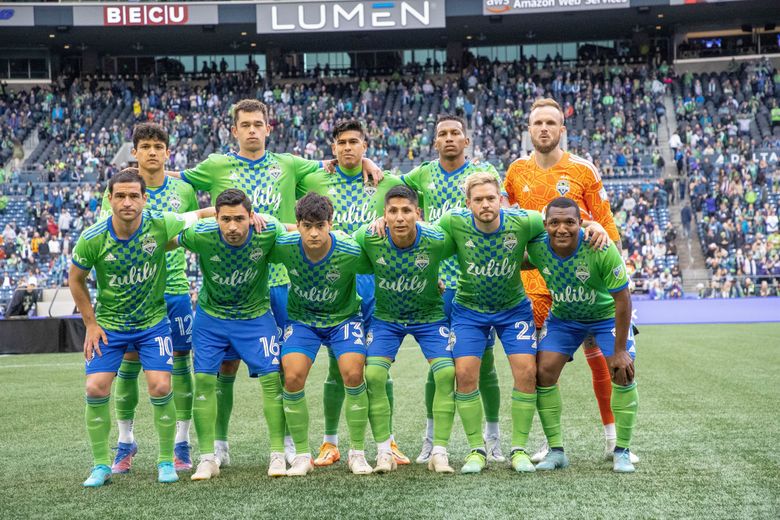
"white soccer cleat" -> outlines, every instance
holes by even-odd
[[[432,454],[428,463],[428,469],[437,473],[444,474],[454,474],[455,470],[449,465],[448,456],[446,452],[444,453],[438,453]]]
[[[549,446],[546,440],[545,440],[542,445],[536,453],[530,459],[533,463],[537,464],[545,458],[549,452]],[[609,460],[612,460],[611,454]]]
[[[286,466],[285,457],[283,453],[276,452],[272,452],[270,456],[270,460],[268,469],[267,474],[270,477],[281,477],[287,475],[287,471]]]
[[[506,458],[503,454],[501,449],[500,440],[500,436],[486,436],[484,439],[486,445],[487,455],[487,460],[490,462],[496,462],[501,463],[506,462]]]
[[[286,476],[305,476],[312,472],[314,468],[312,461],[311,455],[304,455],[295,456],[290,468],[286,472]],[[270,474],[270,466],[269,468],[269,476]]]
[[[614,450],[616,446],[616,439],[607,439],[605,448],[604,455],[605,460],[609,461],[613,461],[614,457]],[[629,456],[631,464],[635,464],[639,462],[639,457],[634,453],[629,451]]]
[[[427,464],[430,460],[433,448],[433,443],[431,438],[424,437],[421,451],[417,458],[415,462],[418,464]]]
[[[387,451],[378,453],[376,461],[376,465],[373,471],[375,473],[387,473],[393,471],[397,469],[397,464],[393,455],[391,451]]]
[[[348,467],[351,472],[356,475],[366,475],[371,474],[373,470],[367,461],[364,453],[350,450],[348,457]]]
[[[220,467],[225,467],[230,465],[230,461],[229,446],[227,441],[215,441],[215,454],[216,458],[220,461]]]
[[[191,480],[195,481],[208,480],[219,475],[220,473],[220,460],[215,456],[210,457],[201,457],[200,463],[199,463],[195,472],[191,476]]]

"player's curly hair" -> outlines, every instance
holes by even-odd
[[[226,206],[235,206],[240,205],[246,209],[250,214],[252,210],[251,202],[246,193],[241,190],[233,188],[229,188],[219,194],[215,202],[215,208],[217,213],[219,213],[221,207]]]
[[[582,217],[581,216],[580,209],[577,203],[572,199],[565,197],[557,197],[550,202],[546,207],[544,211],[545,217],[549,212],[550,208],[559,208],[561,209],[574,208],[578,218]]]
[[[338,139],[339,135],[345,132],[350,131],[355,131],[360,133],[362,140],[366,141],[366,135],[365,130],[363,126],[358,120],[353,119],[349,120],[343,121],[335,125],[332,132],[332,137],[334,142]]]
[[[296,220],[299,222],[305,221],[310,222],[328,222],[332,221],[334,210],[333,204],[328,197],[313,192],[309,192],[303,197],[297,201],[295,208]]]
[[[138,168],[132,167],[125,168],[111,178],[108,183],[108,189],[110,194],[113,194],[113,189],[115,184],[124,183],[139,183],[141,188],[141,192],[143,195],[146,191],[146,183],[144,179],[140,174]]]
[[[268,107],[262,102],[256,99],[242,99],[233,105],[230,111],[234,125],[237,122],[240,112],[262,112],[265,123],[268,123]]]
[[[443,122],[450,121],[454,121],[460,123],[463,133],[465,134],[467,130],[466,122],[464,118],[453,114],[440,114],[437,118],[436,123],[436,127]]]
[[[149,140],[160,141],[164,143],[167,150],[169,143],[169,133],[161,125],[154,123],[140,123],[134,126],[132,137],[133,148],[137,149],[138,145],[141,140]]]

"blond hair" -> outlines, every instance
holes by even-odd
[[[500,194],[501,190],[499,181],[491,172],[480,171],[472,174],[467,177],[464,185],[467,199],[470,199],[470,192],[473,187],[487,184],[491,184],[495,186],[498,193]]]
[[[555,109],[561,114],[562,122],[564,119],[564,113],[559,103],[552,98],[538,98],[532,105],[529,112],[529,122],[532,114],[534,110],[539,108],[550,107]]]

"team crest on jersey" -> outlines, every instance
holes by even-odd
[[[104,260],[107,262],[111,262],[116,261],[116,257],[110,252],[105,256]]]
[[[258,248],[251,250],[250,257],[250,259],[254,262],[256,262],[262,258],[264,253],[262,249]]]
[[[157,249],[158,245],[155,239],[151,235],[146,235],[142,242],[142,247],[143,251],[147,253],[148,255],[152,255],[155,251]]]
[[[336,282],[340,277],[340,272],[336,269],[331,269],[325,276],[326,279],[332,284]]]
[[[622,266],[618,266],[614,268],[612,272],[615,278],[620,278],[622,275],[623,271],[623,267]]]
[[[508,233],[504,238],[504,246],[507,250],[512,251],[517,247],[518,241],[514,233]]]
[[[587,264],[581,263],[576,267],[575,276],[584,284],[590,277],[590,272]]]
[[[293,332],[293,325],[290,324],[285,327],[283,338],[285,342],[287,340],[291,335]]]
[[[423,270],[430,264],[430,260],[428,255],[424,253],[420,253],[415,260],[415,265],[418,269]]]
[[[270,167],[267,171],[269,175],[276,179],[280,176],[282,172],[281,169],[278,164],[274,164],[274,165]]]
[[[172,195],[169,200],[169,204],[173,210],[177,211],[180,209],[181,205],[181,201],[176,195]]]
[[[364,184],[364,192],[367,196],[372,197],[376,194],[377,189],[375,186],[368,184]]]
[[[450,329],[447,327],[442,326],[440,327],[439,328],[439,333],[442,337],[449,338],[450,333]]]
[[[366,345],[371,345],[374,339],[373,332],[372,330],[369,330],[366,335]]]
[[[568,181],[564,180],[560,180],[557,184],[556,186],[556,190],[561,196],[565,196],[570,190],[570,186]]]

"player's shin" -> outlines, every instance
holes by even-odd
[[[216,388],[217,406],[216,419],[215,440],[228,441],[229,424],[232,412],[234,396],[234,384],[236,379],[236,375],[227,375],[219,374],[216,381]]]
[[[270,451],[273,453],[284,453],[284,441],[285,419],[282,398],[282,389],[281,380],[278,372],[274,372],[260,377],[259,379],[263,394],[263,409],[265,418],[268,426],[270,445]]]
[[[351,450],[363,451],[365,447],[365,432],[368,421],[369,404],[369,400],[366,383],[365,382],[356,387],[345,387],[346,393],[346,410],[345,414],[350,436],[350,446]]]
[[[638,394],[636,381],[626,386],[620,386],[612,383],[612,407],[615,417],[617,437],[616,447],[619,449],[629,449],[635,423],[638,406]]]
[[[455,413],[455,400],[454,396],[455,376],[454,361],[450,358],[436,358],[431,360],[430,364],[435,384],[435,392],[432,407],[434,425],[433,436],[433,446],[447,447],[450,439]]]
[[[553,386],[545,387],[537,386],[537,397],[536,404],[541,424],[548,442],[548,445],[552,448],[563,448],[561,421],[562,411],[562,403],[560,391],[558,384]]]
[[[433,371],[429,369],[427,379],[425,385],[425,397],[426,417],[427,421],[425,439],[432,439],[433,435],[433,408],[436,385],[433,374]]]
[[[490,347],[485,349],[480,367],[480,378],[479,387],[484,409],[485,417],[489,435],[498,435],[498,428],[500,404],[500,389],[497,371],[495,368],[495,361],[493,345],[491,343]]]
[[[455,392],[455,403],[464,428],[468,443],[471,449],[484,449],[484,442],[482,433],[483,408],[480,396],[480,392],[478,389],[468,393]]]
[[[158,397],[151,396],[150,401],[153,406],[154,424],[158,435],[159,447],[158,463],[167,462],[173,463],[174,441],[176,430],[176,411],[172,393]]]
[[[295,444],[296,453],[301,454],[310,454],[310,449],[308,436],[309,430],[309,415],[307,402],[304,390],[297,392],[288,392],[284,389],[282,393],[284,415],[287,426]]]
[[[134,443],[133,426],[133,422],[139,398],[138,377],[141,369],[141,365],[140,361],[123,359],[117,374],[114,392],[114,403],[118,426],[119,434],[119,442],[130,444]]]
[[[199,373],[195,375],[195,387],[193,409],[194,424],[198,438],[198,442],[201,455],[209,455],[214,453],[215,434],[217,411],[217,397],[216,393],[217,381],[217,376],[212,374]]]
[[[388,400],[390,416],[389,417],[389,427],[392,438],[393,424],[394,396],[394,383],[391,376],[388,371],[387,380],[385,384],[385,388]]]
[[[513,426],[512,437],[512,448],[525,448],[528,438],[536,409],[537,396],[536,392],[532,393],[527,393],[513,388],[512,397],[512,422]]]
[[[390,405],[386,390],[386,384],[391,364],[388,359],[377,357],[368,357],[366,361],[365,377],[369,402],[369,420],[374,438],[377,444],[389,443],[390,435]]]
[[[189,352],[186,356],[174,356],[173,360],[172,383],[173,397],[176,409],[177,428],[176,437],[176,442],[189,442],[189,425],[192,418],[193,392],[193,387],[194,383]]]
[[[110,396],[100,397],[92,397],[86,396],[85,419],[86,427],[90,442],[94,465],[102,465],[111,466],[111,461],[108,444],[111,422],[109,403]]]
[[[329,358],[328,372],[323,389],[323,407],[324,411],[325,435],[324,442],[329,442],[337,447],[338,443],[338,430],[341,412],[345,397],[344,385],[336,358],[329,352],[328,360]]]

